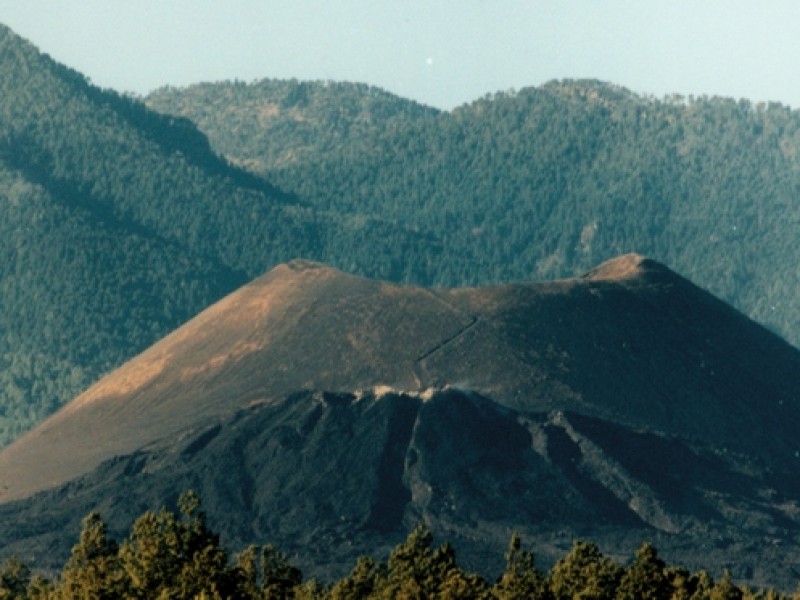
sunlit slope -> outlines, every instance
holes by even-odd
[[[645,540],[654,541],[672,562],[734,572],[736,578],[791,587],[800,525],[796,430],[800,424],[800,352],[787,343],[659,263],[631,253],[606,263],[577,279],[465,289],[427,289],[352,276],[315,262],[292,260],[234,292],[103,379],[34,430],[0,452],[0,548],[44,569],[63,563],[86,512],[99,509],[110,521],[111,533],[123,533],[137,514],[173,501],[187,488],[202,494],[209,519],[233,548],[268,541],[304,558],[306,573],[340,577],[357,556],[393,546],[422,518],[441,536],[458,543],[463,560],[475,569],[497,570],[484,559],[506,544],[509,530],[522,531],[542,560],[562,555],[576,536],[593,539],[610,552],[624,555]]]
[[[92,86],[84,77],[58,63],[0,25],[0,258],[0,447],[87,387],[104,373],[138,353],[218,299],[282,261],[299,256],[313,257],[375,275],[391,277],[416,264],[429,262],[427,239],[382,220],[354,220],[312,208],[263,180],[231,166],[212,151],[205,136],[187,119],[158,115],[134,99]],[[422,248],[416,258],[402,259],[410,245]]]
[[[796,198],[800,183],[800,115],[785,106],[719,98],[643,97],[613,85],[590,80],[553,82],[534,88],[490,95],[448,112],[434,111],[363,85],[267,80],[248,84],[219,83],[158,90],[145,100],[152,108],[195,120],[217,150],[315,205],[354,215],[380,215],[444,238],[441,258],[431,273],[409,271],[410,282],[451,286],[573,276],[632,248],[671,267],[799,345],[800,301],[796,236],[800,215]]]
[[[299,261],[280,266],[219,302],[89,389],[39,427],[0,453],[3,500],[19,498],[84,474],[104,461],[255,403],[274,401],[299,390],[354,391],[381,387],[414,392],[452,387],[472,390],[512,409],[537,412],[568,410],[632,427],[674,434],[744,451],[763,460],[793,455],[800,416],[796,393],[800,386],[800,354],[788,344],[659,264],[628,254],[578,279],[471,289],[433,290],[358,278],[315,263]]]

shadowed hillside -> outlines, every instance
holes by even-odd
[[[796,344],[800,343],[796,232],[800,217],[795,199],[800,188],[800,115],[784,106],[720,98],[642,97],[616,86],[595,81],[564,81],[486,97],[448,112],[439,112],[361,85],[266,80],[249,84],[220,83],[158,90],[145,99],[148,105],[165,113],[189,117],[207,134],[213,146],[231,160],[244,165],[314,205],[353,215],[379,215],[443,238],[442,253],[431,278],[410,270],[409,282],[455,286],[574,276],[602,261],[634,249],[671,266]]]
[[[248,172],[234,167],[212,152],[207,139],[188,119],[159,115],[134,99],[94,87],[84,77],[54,61],[0,25],[0,349],[0,447],[77,394],[104,373],[139,352],[213,302],[278,263],[299,256],[314,257],[377,276],[400,278],[404,269],[427,263],[436,243],[385,221],[354,219],[315,209]],[[421,249],[414,258],[402,259],[410,245]]]
[[[564,82],[485,98],[447,114],[363,85],[264,81],[253,85],[223,84],[161,91],[147,98],[148,105],[172,114],[155,113],[138,100],[94,87],[84,77],[49,58],[5,28],[0,28],[0,385],[0,445],[4,445],[108,372],[229,292],[281,262],[302,255],[357,274],[399,282],[447,286],[572,276],[631,248],[668,263],[796,344],[799,338],[796,261],[797,116],[784,107],[706,98],[653,100],[598,82]],[[201,124],[208,139],[186,116]]]
[[[392,546],[420,519],[459,545],[469,565],[476,565],[515,528],[534,540],[541,555],[555,558],[579,535],[622,552],[648,538],[681,563],[734,568],[736,576],[760,583],[786,581],[796,555],[798,486],[796,432],[800,423],[800,352],[657,262],[627,254],[576,279],[469,289],[425,289],[354,277],[312,262],[298,261],[278,267],[216,304],[101,381],[47,421],[0,453],[2,497],[0,545],[23,556],[37,555],[45,546],[66,549],[66,533],[94,506],[113,516],[115,527],[188,488],[197,489],[208,502],[210,516],[234,546],[266,538],[307,557],[309,570],[336,574],[358,554]],[[778,543],[754,554],[748,551],[767,537]]]
[[[146,102],[172,115],[155,113],[138,100],[93,87],[84,77],[47,57],[5,28],[0,28],[0,323],[0,446],[9,442],[105,374],[229,292],[281,262],[301,255],[357,274],[394,281],[446,286],[570,276],[632,248],[664,261],[795,343],[798,303],[795,245],[796,115],[783,107],[713,99],[655,101],[597,82],[564,82],[480,100],[450,113],[436,111],[367,86],[269,81],[160,91]],[[185,116],[200,122],[213,144]]]

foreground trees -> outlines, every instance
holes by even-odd
[[[547,573],[538,570],[532,553],[523,548],[519,535],[512,535],[507,553],[505,570],[493,583],[458,566],[454,549],[447,544],[434,549],[432,535],[422,523],[411,532],[405,542],[396,547],[385,564],[366,556],[359,559],[349,575],[325,587],[312,580],[304,582],[301,573],[274,546],[251,546],[231,559],[216,535],[207,526],[198,496],[191,492],[180,497],[178,514],[165,510],[144,513],[133,525],[129,537],[120,544],[109,538],[104,521],[94,512],[84,520],[83,531],[59,577],[52,581],[33,575],[25,565],[12,557],[0,570],[0,600],[135,599],[322,599],[329,600],[392,599],[581,600],[712,600],[799,599],[800,594],[785,597],[773,591],[755,592],[733,583],[727,574],[717,583],[704,571],[692,574],[684,569],[667,566],[649,543],[638,549],[627,568],[603,555],[595,544],[576,541],[570,552]]]

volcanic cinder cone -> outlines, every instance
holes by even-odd
[[[177,492],[176,486],[198,486],[212,501],[230,539],[246,543],[254,536],[316,544],[320,531],[331,531],[326,557],[344,558],[370,547],[340,546],[345,537],[390,543],[419,517],[467,541],[473,558],[486,550],[475,539],[504,537],[510,527],[542,533],[604,523],[620,541],[633,531],[712,539],[709,522],[742,532],[741,548],[755,536],[796,530],[798,432],[800,424],[800,351],[660,264],[636,255],[625,255],[577,279],[473,289],[433,290],[357,278],[306,260],[280,266],[221,301],[102,380],[48,420],[0,453],[1,501],[31,500],[7,505],[4,522],[45,510],[81,510],[94,505],[115,506]],[[7,544],[25,550],[25,535],[7,534]]]

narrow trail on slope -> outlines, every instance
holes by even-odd
[[[423,378],[426,374],[422,363],[434,354],[445,348],[475,326],[481,320],[477,316],[465,313],[430,290],[426,290],[431,296],[446,306],[455,313],[469,318],[470,322],[463,326],[454,333],[420,355],[414,362],[412,366],[412,372],[417,384],[417,389],[422,389],[423,385]]]
[[[470,329],[479,321],[478,317],[472,316],[471,318],[471,322],[463,327],[451,336],[445,339],[428,351],[424,353],[416,359],[415,364],[416,365],[430,357],[430,356],[444,348]]]

